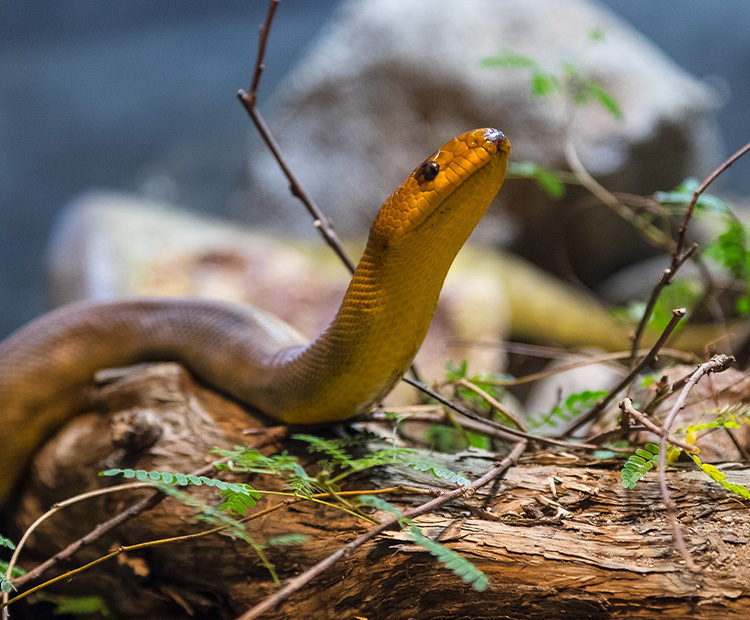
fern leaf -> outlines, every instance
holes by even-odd
[[[348,465],[351,461],[351,457],[346,452],[343,448],[346,444],[345,440],[337,440],[329,439],[307,434],[295,434],[293,439],[308,443],[308,449],[311,453],[316,452],[322,452],[326,454],[338,464],[344,466]]]
[[[424,536],[416,525],[412,524],[411,528],[410,539],[416,544],[420,546],[436,558],[450,570],[465,582],[471,584],[476,591],[481,592],[485,591],[489,585],[489,581],[488,577],[469,561],[457,553],[438,542],[430,539]]]
[[[731,484],[726,479],[726,474],[710,464],[704,463],[701,460],[698,456],[691,454],[690,455],[693,460],[701,469],[705,473],[712,479],[717,482],[723,487],[729,491],[745,499],[750,500],[750,492],[745,486],[738,484]]]
[[[427,459],[417,459],[410,455],[399,458],[400,463],[417,471],[426,472],[431,472],[435,477],[449,481],[460,486],[466,486],[471,483],[466,477],[459,473],[454,472],[441,464]]]
[[[647,443],[644,447],[637,449],[635,454],[630,456],[624,465],[620,473],[622,486],[626,488],[634,488],[637,482],[644,474],[657,465],[660,450],[658,445],[653,443]]]
[[[260,495],[254,488],[247,484],[231,483],[209,477],[167,472],[125,469],[110,469],[99,473],[103,476],[110,476],[122,475],[126,478],[135,478],[141,481],[152,482],[161,489],[161,485],[186,486],[191,484],[195,486],[208,486],[216,488],[222,492],[245,496],[244,500],[236,500],[247,506],[253,506]]]
[[[267,541],[267,545],[272,546],[294,546],[304,544],[308,540],[307,536],[299,534],[291,534],[272,538]]]

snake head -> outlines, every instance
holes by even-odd
[[[486,128],[471,131],[452,139],[417,167],[406,180],[384,203],[373,225],[371,232],[393,240],[441,225],[443,219],[450,227],[462,222],[472,222],[466,236],[471,232],[498,191],[504,179],[510,143],[503,133],[495,129]]]

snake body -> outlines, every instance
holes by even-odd
[[[333,322],[311,343],[277,317],[252,307],[205,299],[141,298],[101,303],[77,303],[62,307],[25,326],[0,344],[0,499],[1,505],[36,446],[76,411],[75,400],[99,369],[155,360],[180,361],[204,382],[286,424],[320,423],[343,419],[366,411],[388,393],[412,362],[428,329],[446,273],[455,256],[488,207],[504,180],[510,142],[495,129],[478,129],[451,140],[412,172],[384,203],[372,225],[365,250]]]

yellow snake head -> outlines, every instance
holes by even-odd
[[[486,128],[470,131],[451,140],[416,168],[409,177],[385,202],[372,226],[371,233],[388,239],[390,244],[437,227],[449,228],[451,237],[465,239],[480,219],[504,180],[510,146],[508,139],[499,130]]]

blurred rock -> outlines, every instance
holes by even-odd
[[[598,5],[584,0],[478,0],[461,4],[450,0],[351,0],[343,3],[337,16],[266,106],[267,118],[291,166],[309,192],[319,201],[343,235],[364,235],[378,205],[425,156],[455,135],[475,126],[495,126],[505,131],[513,144],[513,161],[529,160],[557,169],[567,169],[562,149],[569,128],[584,165],[611,190],[645,193],[672,187],[689,175],[700,176],[718,162],[715,99],[709,87],[693,79],[629,26]],[[583,208],[581,188],[572,188],[563,200],[553,203],[530,181],[511,181],[501,191],[499,200],[505,211],[494,209],[494,226],[485,220],[476,235],[495,245],[510,242],[526,257],[559,273],[569,269],[589,285],[626,264],[653,252],[621,219],[602,206]],[[620,104],[625,118],[619,122],[595,103],[575,109],[571,125],[564,103],[556,97],[542,99],[531,96],[528,69],[482,67],[482,60],[505,52],[524,54],[538,61],[545,70],[559,73],[562,62],[570,62],[602,83]],[[250,161],[250,185],[258,200],[252,221],[276,228],[284,216],[283,229],[309,235],[309,224],[288,205],[293,201],[276,165],[258,141]],[[603,40],[592,40],[593,29],[604,32]]]

